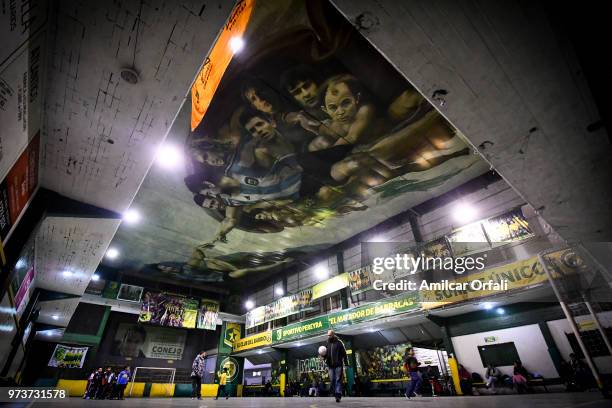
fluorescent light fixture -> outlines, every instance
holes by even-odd
[[[493,304],[489,302],[487,302],[483,303],[483,309],[487,310],[491,310],[494,306]]]
[[[120,254],[118,250],[116,248],[112,247],[109,247],[106,253],[106,258],[111,259],[116,259],[119,255]]]
[[[453,218],[457,221],[463,224],[467,223],[476,219],[478,213],[476,209],[472,205],[465,203],[459,203],[453,210]]]
[[[368,242],[386,242],[386,241],[382,235],[377,235],[368,240],[370,241]]]
[[[329,275],[329,270],[326,265],[320,264],[315,267],[314,272],[317,279],[321,280],[326,279]]]
[[[68,270],[64,270],[62,273],[63,276],[65,277],[69,277],[73,276],[73,272]]]
[[[250,310],[254,308],[255,307],[255,303],[251,300],[247,300],[245,303],[245,306],[247,310]]]
[[[156,156],[156,160],[157,164],[166,169],[174,169],[179,167],[184,161],[184,157],[182,151],[178,146],[170,144],[163,144],[158,150]]]
[[[245,44],[244,40],[240,37],[232,37],[229,42],[229,44],[230,48],[234,54],[241,52],[245,45]]]
[[[497,308],[496,310],[497,314],[501,315],[505,314],[505,309],[501,308]]]
[[[141,217],[140,213],[137,210],[133,209],[128,209],[123,215],[123,220],[129,224],[134,224],[140,221]]]
[[[101,277],[97,274],[93,274],[91,280],[94,281],[98,281],[100,278]]]
[[[276,287],[275,292],[275,294],[279,296],[283,296],[284,295],[284,291],[282,287]]]
[[[59,320],[59,316],[56,314],[55,314],[50,317],[54,320]]]

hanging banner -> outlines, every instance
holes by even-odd
[[[249,329],[258,325],[266,322],[266,306],[260,306],[253,309],[246,313],[246,321],[245,328]]]
[[[62,368],[82,368],[89,347],[73,347],[57,344],[47,366]]]
[[[15,294],[14,300],[16,309],[20,310],[23,302],[29,292],[30,287],[35,276],[35,271],[34,267],[28,268],[28,270],[19,287],[19,288]],[[25,303],[27,304],[27,300]]]
[[[124,284],[121,284],[117,297],[117,300],[121,300],[133,302],[140,302],[144,288],[143,287]]]
[[[217,321],[219,312],[219,302],[214,300],[203,299],[200,304],[200,308],[198,314],[197,329],[216,330]]]
[[[198,300],[176,295],[170,295],[166,293],[145,292],[138,321],[142,323],[148,323],[171,327],[195,328],[196,324],[198,309]]]
[[[494,246],[510,242],[517,241],[528,238],[534,235],[529,226],[527,221],[519,208],[515,210],[497,217],[493,217],[483,222],[484,228],[491,242]]]
[[[547,277],[536,256],[528,259],[489,269],[450,281],[448,285],[450,287],[457,283],[466,283],[477,281],[487,282],[492,281],[498,283],[503,280],[507,281],[507,291],[543,283],[547,281]],[[474,285],[465,285],[469,288],[465,290],[454,289],[442,290],[420,290],[419,294],[423,309],[432,309],[440,306],[479,298],[505,292],[500,290],[479,290],[469,289]],[[555,252],[546,256],[555,278],[561,276],[576,273],[583,263],[579,261],[571,261],[578,258],[572,249]]]
[[[234,52],[233,48],[230,42],[236,39],[241,39],[247,27],[254,6],[255,0],[241,0],[236,5],[222,31],[209,54],[206,58],[203,66],[201,70],[198,74],[191,90],[192,99],[191,128],[192,132],[197,127],[206,113],[209,106],[225,72],[232,59]]]
[[[260,333],[240,339],[234,342],[233,351],[234,353],[265,346],[272,344],[272,331],[265,331],[267,332]]]
[[[4,240],[11,228],[16,222],[34,193],[38,184],[38,170],[40,139],[38,132],[14,164],[0,185],[0,238]],[[2,142],[0,139],[0,158],[2,155]]]
[[[325,281],[321,282],[317,284],[312,287],[312,300],[314,300],[325,296],[347,287],[349,284],[349,278],[347,273],[343,273]]]
[[[442,237],[428,242],[423,245],[420,250],[423,257],[440,258],[447,258],[452,256],[451,249],[445,237]]]
[[[371,303],[363,306],[347,309],[342,311],[292,324],[284,327],[273,330],[272,340],[273,344],[286,342],[314,335],[321,334],[329,329],[347,326],[362,322],[390,316],[414,310],[420,307],[416,293],[408,293],[392,298],[383,301]]]
[[[246,323],[245,327],[248,329],[264,323],[270,321],[282,318],[302,311],[308,308],[313,297],[313,288],[308,288],[298,293],[281,298],[267,305],[258,307],[246,313]]]
[[[110,299],[116,299],[119,292],[120,287],[120,283],[116,281],[106,281],[106,284],[102,292],[102,297]]]
[[[319,317],[288,325],[284,327],[273,330],[273,336],[272,340],[273,344],[277,343],[281,343],[321,333],[329,329],[329,322],[327,316],[321,316]]]
[[[219,339],[218,354],[229,354],[232,352],[235,342],[239,341],[241,337],[241,326],[239,323],[229,322],[223,322],[220,340]]]
[[[340,312],[333,313],[327,316],[329,322],[329,326],[334,327],[341,327],[398,314],[417,309],[420,307],[416,293],[401,294],[400,296],[354,308],[347,309]]]
[[[349,287],[352,295],[358,294],[371,289],[372,282],[371,277],[371,273],[372,265],[367,265],[367,266],[348,272],[349,282]]]

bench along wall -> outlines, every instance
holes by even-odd
[[[520,360],[529,372],[536,372],[547,378],[557,378],[559,375],[549,354],[547,345],[538,324],[529,325],[453,337],[452,341],[459,363],[464,365],[468,371],[479,373],[484,379],[486,369],[483,365],[478,348],[480,346],[487,346],[509,342],[513,342],[517,350]],[[513,372],[513,366],[502,366],[498,367],[502,373],[512,376]]]

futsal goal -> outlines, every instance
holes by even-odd
[[[173,397],[173,386],[175,377],[176,369],[174,368],[146,367],[136,367],[133,374],[130,385],[128,395],[131,397],[134,390],[134,385],[137,383],[152,383],[151,396],[158,396]]]

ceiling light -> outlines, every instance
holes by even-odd
[[[489,310],[493,308],[494,306],[493,304],[489,302],[485,302],[484,304],[483,302],[483,307],[485,310]]]
[[[167,144],[163,144],[158,150],[156,156],[156,160],[157,164],[164,168],[168,169],[172,169],[177,168],[183,163],[183,154],[181,150],[178,146]]]
[[[139,82],[139,76],[138,74],[134,69],[125,67],[127,68],[121,68],[120,74],[121,78],[128,83],[133,85]]]
[[[123,220],[125,221],[129,224],[134,224],[140,221],[141,217],[140,213],[134,209],[130,209],[124,213],[123,216]]]
[[[284,295],[284,291],[282,287],[276,287],[275,292],[275,294],[279,296],[283,296]]]
[[[231,49],[234,54],[236,54],[243,50],[245,44],[244,40],[240,37],[232,37],[229,42],[230,49]]]
[[[477,212],[475,208],[469,204],[465,203],[460,203],[454,208],[453,213],[453,218],[457,221],[461,223],[467,223],[474,220],[477,216]]]
[[[73,272],[68,270],[64,270],[62,273],[63,276],[66,277],[71,277],[73,274]]]
[[[26,262],[22,259],[20,259],[16,262],[15,267],[15,268],[19,269],[24,267],[26,266]]]
[[[112,247],[110,249],[109,247],[106,253],[106,258],[111,259],[115,259],[119,256],[119,252],[116,248]]]
[[[501,315],[505,314],[505,309],[501,308],[497,308],[496,310],[497,314]]]
[[[254,308],[255,307],[255,303],[251,300],[247,300],[245,303],[245,306],[247,310],[250,310]]]
[[[97,274],[93,274],[91,280],[94,281],[98,281],[100,278],[101,277]]]
[[[386,242],[386,240],[380,235],[376,235],[378,236],[375,236],[370,239],[369,238],[369,242]]]
[[[59,320],[59,316],[56,314],[55,314],[50,317],[54,320]]]
[[[314,272],[316,277],[320,280],[328,278],[329,272],[328,268],[324,265],[320,264],[315,267]]]

